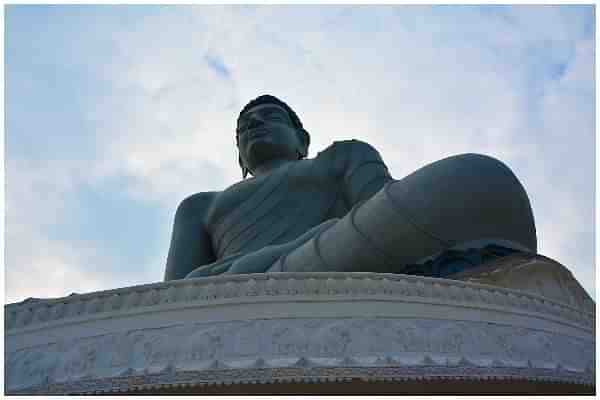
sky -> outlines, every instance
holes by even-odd
[[[311,135],[310,158],[336,140],[361,139],[379,150],[393,177],[399,179],[429,163],[454,154],[473,152],[493,156],[508,164],[528,191],[537,226],[538,252],[567,266],[595,299],[595,6],[272,6],[65,6],[7,5],[5,13],[5,302],[17,302],[29,297],[48,298],[162,281],[175,209],[181,200],[193,193],[223,189],[241,179],[235,144],[235,122],[240,109],[251,99],[266,93],[276,95],[292,106]]]

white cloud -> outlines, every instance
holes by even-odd
[[[549,86],[541,102],[541,111],[543,138],[538,144],[546,154],[544,160],[536,170],[539,190],[536,205],[540,211],[538,221],[541,230],[540,247],[545,254],[558,260],[570,268],[588,291],[595,295],[595,256],[594,252],[595,238],[595,227],[594,220],[595,210],[594,197],[595,173],[594,169],[595,149],[595,141],[594,44],[592,40],[577,42],[575,55],[568,65],[561,78]]]
[[[78,253],[83,250],[44,235],[61,218],[68,218],[71,211],[62,200],[63,193],[72,189],[72,178],[67,171],[59,169],[43,170],[33,162],[10,158],[6,164],[7,189],[6,194],[6,229],[5,238],[6,248],[5,271],[6,282],[5,301],[9,302],[20,301],[28,297],[55,297],[67,295],[73,292],[83,292],[97,290],[106,287],[107,277],[103,276],[102,271],[92,272],[83,269],[82,259]]]
[[[29,297],[43,298],[62,297],[74,292],[81,293],[107,289],[119,283],[118,279],[108,277],[102,270],[102,262],[97,263],[98,270],[84,269],[85,259],[80,256],[81,249],[77,249],[60,242],[40,237],[31,231],[15,233],[8,232],[6,236],[8,245],[7,256],[11,262],[7,267],[5,276],[8,283],[5,292],[5,299],[6,303],[21,301]]]
[[[82,217],[82,209],[96,205],[78,203],[74,194],[79,190],[86,171],[70,171],[68,163],[53,162],[51,169],[43,162],[8,157],[6,164],[6,190],[5,273],[5,302],[21,301],[28,297],[62,297],[74,292],[82,293],[150,282],[157,279],[150,269],[124,265],[112,249],[90,240],[89,236],[73,238],[73,232],[67,231],[74,220]],[[121,229],[115,218],[114,229]],[[93,211],[101,213],[101,209]],[[109,216],[119,218],[123,216]]]

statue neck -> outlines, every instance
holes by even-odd
[[[267,175],[271,174],[275,170],[293,161],[285,159],[276,159],[263,162],[252,171],[252,175],[256,177]]]

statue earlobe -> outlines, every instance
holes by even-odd
[[[298,159],[302,159],[307,157],[308,150],[307,147],[303,146],[303,147],[297,150],[296,151],[298,155]]]
[[[301,130],[302,136],[301,134],[302,148],[297,151],[298,155],[298,158],[301,159],[306,158],[308,155],[308,149],[310,142],[310,137],[308,133],[305,129],[302,128]]]
[[[242,170],[242,176],[244,180],[247,176],[249,172],[248,168],[245,166],[241,158],[241,156],[238,156],[238,160],[240,167]]]

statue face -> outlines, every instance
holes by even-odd
[[[281,159],[298,160],[298,151],[303,147],[298,132],[286,110],[278,105],[268,103],[258,105],[247,110],[239,119],[237,129],[238,149],[243,162],[251,171],[260,164],[274,159]]]

